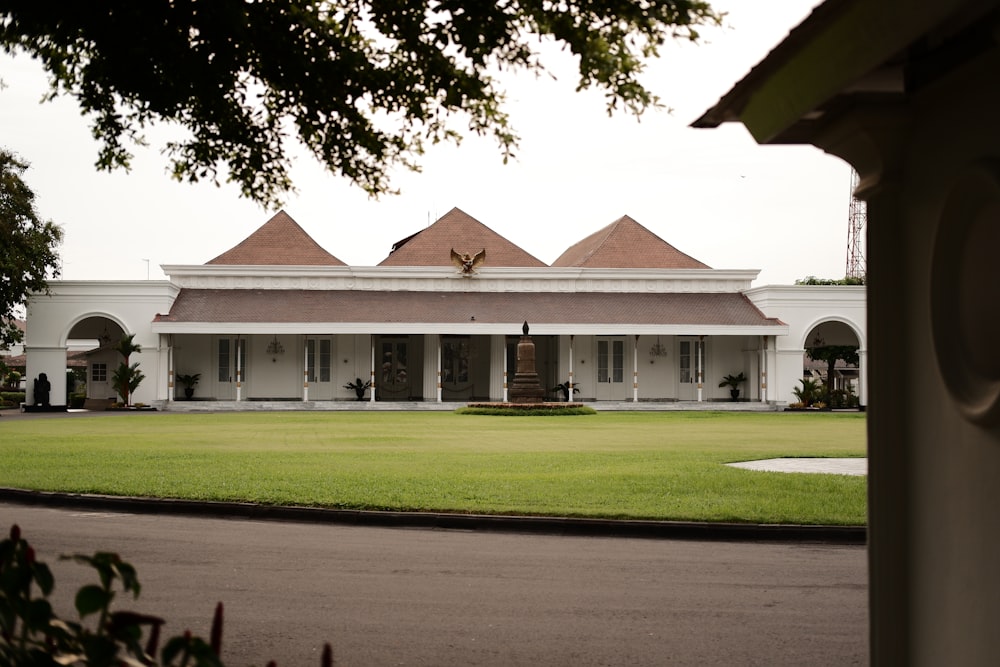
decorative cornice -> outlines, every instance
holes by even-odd
[[[229,265],[207,266],[163,265],[162,269],[178,287],[202,289],[265,289],[466,292],[567,292],[676,293],[680,292],[717,293],[740,292],[749,289],[759,270],[673,269],[669,270],[630,269],[534,268],[507,267],[481,268],[472,276],[457,274],[452,267],[384,267],[234,266]]]

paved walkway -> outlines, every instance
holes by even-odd
[[[867,458],[776,458],[763,460],[730,463],[729,466],[752,470],[791,473],[811,473],[834,474],[863,476],[867,474]]]

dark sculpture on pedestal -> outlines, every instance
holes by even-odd
[[[510,402],[515,403],[542,403],[544,399],[544,391],[540,383],[535,366],[535,347],[531,338],[528,334],[529,328],[525,320],[522,329],[523,335],[521,336],[517,346],[517,365],[513,383],[510,393]]]
[[[38,378],[34,380],[33,391],[35,406],[48,406],[50,403],[50,396],[51,384],[47,378],[47,374],[43,372],[39,374]]]

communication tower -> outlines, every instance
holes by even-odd
[[[851,169],[851,181],[846,262],[846,277],[859,278],[864,278],[866,274],[866,263],[863,251],[867,214],[866,203],[855,198],[855,192],[858,186],[859,176],[857,172]]]

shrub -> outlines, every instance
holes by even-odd
[[[4,376],[4,386],[13,391],[17,391],[22,375],[19,371],[11,370]]]
[[[9,402],[14,405],[17,405],[25,401],[26,392],[14,391],[5,392],[0,392],[0,400],[7,402]]]
[[[839,389],[833,390],[830,394],[830,405],[834,408],[855,408],[859,407],[859,399],[849,384],[845,389]]]
[[[818,381],[807,379],[801,379],[802,387],[793,389],[793,393],[805,407],[811,407],[820,397],[820,393],[822,388]]]
[[[473,415],[518,416],[556,416],[589,415],[597,414],[596,410],[588,406],[572,405],[551,405],[545,406],[537,404],[506,404],[498,405],[472,404],[466,407],[456,409],[456,414]]]
[[[0,661],[2,667],[72,665],[82,667],[117,667],[121,665],[223,667],[221,657],[223,608],[220,602],[216,609],[209,640],[194,636],[189,632],[167,639],[160,650],[160,629],[166,620],[152,615],[123,611],[111,611],[112,603],[119,593],[138,598],[141,587],[134,567],[113,553],[97,552],[93,556],[77,555],[62,557],[96,569],[99,583],[85,585],[78,590],[74,600],[79,622],[58,618],[47,598],[54,589],[55,581],[49,567],[38,559],[34,550],[22,536],[19,527],[14,525],[8,538],[0,542]],[[332,649],[326,643],[321,659],[321,667],[332,667]],[[143,635],[148,628],[148,636],[143,644]]]

